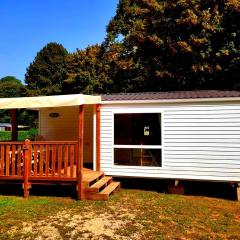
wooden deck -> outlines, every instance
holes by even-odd
[[[109,196],[120,189],[120,182],[112,182],[112,177],[108,177],[101,171],[94,171],[83,167],[78,161],[79,150],[78,146],[78,142],[72,141],[61,141],[56,142],[0,142],[0,183],[15,183],[23,185],[24,193],[24,197],[28,197],[32,185],[36,184],[47,185],[51,184],[66,185],[75,185],[78,193],[78,198],[82,199],[103,200],[107,200]]]

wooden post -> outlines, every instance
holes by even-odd
[[[18,135],[18,129],[17,125],[18,127],[17,118],[17,109],[11,109],[11,116],[12,132],[12,141],[17,141]]]
[[[98,104],[96,106],[96,170],[99,171],[101,170],[100,163],[100,114],[101,106],[102,105]]]
[[[174,182],[174,184],[172,181],[168,183],[168,193],[171,194],[175,194],[184,195],[185,189],[183,183],[180,183],[178,179],[177,178]]]
[[[28,140],[25,140],[23,148],[24,152],[24,157],[23,161],[24,173],[23,177],[24,179],[23,187],[24,191],[24,198],[28,198],[29,197],[29,193],[30,185],[28,181],[29,179],[30,168],[31,158],[32,153],[31,152],[31,147],[30,140],[26,139]]]
[[[78,155],[77,164],[77,183],[78,199],[83,199],[83,148],[84,124],[84,105],[80,105],[79,108],[79,119],[78,138],[78,146],[77,150],[78,152],[77,157]]]
[[[240,201],[240,183],[237,183],[236,186],[236,200],[239,201]]]

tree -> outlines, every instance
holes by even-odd
[[[27,69],[25,76],[25,81],[27,85],[28,95],[50,95],[57,94],[61,93],[62,89],[62,84],[66,77],[65,64],[65,59],[68,54],[67,50],[60,44],[52,42],[49,43],[38,52],[34,60]]]
[[[239,68],[240,64],[240,2],[236,0],[175,0],[171,1],[165,0],[120,0],[115,17],[110,22],[107,28],[107,36],[102,46],[104,50],[104,55],[110,54],[114,56],[114,50],[117,55],[117,59],[113,79],[115,89],[124,89],[122,85],[127,86],[124,91],[144,91],[179,90],[206,89],[236,89],[240,90]],[[116,44],[118,47],[116,51]]]
[[[24,96],[24,95],[26,91],[25,87],[20,80],[13,76],[7,76],[0,79],[0,98],[8,98],[19,97]],[[0,110],[0,121],[3,122],[11,122],[11,118],[10,113],[8,110]]]
[[[20,80],[13,76],[7,76],[0,79],[0,98],[4,98],[17,97],[23,96],[25,92],[25,87]]]
[[[99,45],[92,45],[83,50],[78,50],[74,53],[67,56],[66,61],[66,65],[67,79],[65,80],[63,85],[64,93],[82,93],[86,94],[101,93],[106,92],[110,79],[108,76],[108,71],[107,66],[102,59],[100,55],[101,49]]]

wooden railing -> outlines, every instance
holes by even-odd
[[[39,178],[43,177],[46,178],[50,177],[61,178],[76,178],[76,165],[78,142],[76,141],[47,141],[47,142],[44,141],[40,142],[30,142],[29,145],[29,150],[28,150],[31,154],[30,174],[29,177],[34,178]]]
[[[76,178],[76,161],[78,158],[77,153],[78,145],[78,141],[40,141],[34,142],[27,141],[23,142],[0,142],[0,178],[23,178],[27,173],[27,177],[32,179],[51,178]]]
[[[1,142],[0,145],[0,177],[6,177],[21,178],[23,175],[22,168],[23,170],[23,148],[24,142]]]

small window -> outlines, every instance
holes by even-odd
[[[161,167],[162,163],[161,153],[161,149],[157,149],[131,148],[132,149],[124,148],[115,148],[114,151],[114,160],[115,165],[119,165],[136,166],[157,166]]]

